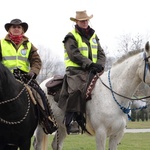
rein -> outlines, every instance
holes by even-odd
[[[109,69],[108,76],[109,82],[111,93],[112,91],[112,95],[115,101],[123,112],[128,115],[128,117],[131,121],[131,115],[130,117],[129,112],[132,110],[136,110],[141,109],[139,110],[144,109],[148,108],[147,107],[147,105],[142,107],[134,108],[130,108],[130,103],[128,107],[129,108],[127,108],[123,106],[121,106],[121,105],[116,99],[114,93],[112,89],[112,87],[110,79],[110,71]],[[135,99],[131,99],[134,100],[135,100]],[[137,100],[138,99],[136,99],[136,100]]]
[[[132,101],[135,100],[139,100],[146,99],[150,98],[150,94],[149,96],[147,96],[140,98],[135,98],[137,99],[128,97],[122,95],[118,93],[113,90],[111,90],[113,89],[109,87],[100,79],[102,78],[99,78],[102,84],[114,93],[119,96],[130,100]],[[144,70],[143,80],[145,83],[145,79],[148,68],[150,72],[150,66],[148,62],[148,60],[150,57],[150,56],[146,57],[146,53],[143,54],[145,63]],[[109,80],[109,84],[111,84],[110,81],[110,69],[109,71],[108,75],[109,74],[108,78]]]
[[[131,101],[136,100],[140,100],[150,98],[150,96],[143,97],[141,98],[137,98],[135,99],[124,96],[120,94],[119,94],[112,89],[112,87],[110,77],[110,69],[108,72],[108,77],[109,85],[110,87],[107,86],[101,79],[98,75],[97,75],[100,80],[102,84],[110,90],[115,101],[123,112],[128,115],[128,118],[131,119],[130,115],[129,114],[130,110],[134,110],[141,109],[139,110],[146,109],[148,106],[147,105],[142,107],[136,108],[129,108],[130,107],[130,103],[128,107],[128,108],[124,108],[126,107],[120,105],[118,101],[116,99],[114,94],[115,94],[121,97],[131,100]],[[146,57],[146,53],[144,53],[144,58],[145,64],[144,71],[143,80],[145,83],[145,79],[148,68],[149,70],[150,72],[150,66],[148,62],[148,60],[150,57],[150,56]]]
[[[26,91],[28,101],[28,105],[27,110],[23,117],[21,117],[23,118],[18,121],[8,121],[0,117],[0,122],[4,123],[5,124],[14,125],[22,123],[26,118],[29,112],[31,104],[30,100],[30,96],[25,86],[24,83],[22,83],[24,86],[23,88],[16,97],[10,99],[2,102],[0,102],[0,105],[4,104],[17,100],[23,92],[24,91]],[[32,78],[31,78],[27,84],[27,85],[31,82]]]
[[[146,96],[141,98],[133,98],[127,97],[116,92],[111,88],[106,85],[101,79],[100,76],[99,78],[101,82],[104,86],[115,94],[121,97],[128,99],[132,101],[136,100],[140,100],[150,98],[150,96]],[[110,82],[110,77],[108,77],[109,79]],[[110,74],[110,71],[109,72]]]

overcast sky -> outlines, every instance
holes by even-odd
[[[0,38],[4,38],[7,33],[4,28],[4,24],[10,22],[12,19],[17,18],[21,19],[23,21],[28,23],[29,27],[28,31],[26,33],[30,40],[35,46],[42,45],[51,49],[59,54],[63,55],[63,50],[62,41],[64,37],[67,33],[73,29],[74,23],[68,18],[75,17],[75,11],[80,10],[87,10],[88,15],[93,14],[94,17],[90,20],[90,26],[95,29],[96,32],[100,39],[102,47],[107,46],[109,51],[112,53],[117,51],[117,38],[121,35],[130,33],[134,35],[139,34],[149,34],[150,30],[150,17],[149,0],[52,0],[27,0],[23,1],[19,0],[4,0],[1,2],[0,15]]]

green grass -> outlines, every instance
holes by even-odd
[[[150,133],[125,133],[123,138],[121,142],[122,143],[118,145],[118,150],[149,150],[150,148]],[[75,134],[73,135],[68,135],[64,142],[64,145],[63,150],[96,150],[95,137],[92,137],[84,134],[80,135],[75,135]],[[150,128],[150,123],[149,121],[147,122],[129,122],[127,128],[139,129],[144,128]],[[49,138],[49,145],[48,150],[52,150],[50,144],[53,138],[53,135],[50,135]],[[107,140],[106,149],[107,150],[108,150],[108,142]],[[34,148],[30,149],[33,150],[33,149]]]
[[[146,121],[142,122],[143,121],[136,122],[138,121],[133,122],[129,121],[127,125],[127,128],[132,129],[142,129],[142,128],[146,129],[150,128],[150,121]]]
[[[87,135],[83,134],[84,135],[71,135],[67,136],[66,140],[65,138],[64,146],[64,150],[90,150],[94,149],[95,150],[96,148],[95,141],[95,137],[91,137]]]
[[[149,141],[150,137],[150,133],[125,133],[120,145],[118,146],[118,150],[150,150],[150,139]]]

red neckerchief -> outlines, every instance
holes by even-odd
[[[12,41],[17,45],[22,41],[23,35],[19,35],[15,36],[11,34],[9,34],[9,37],[11,41]]]

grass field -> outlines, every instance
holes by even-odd
[[[122,140],[120,145],[118,146],[118,150],[150,150],[150,133],[125,133],[125,134]],[[66,139],[65,140],[63,150],[96,150],[95,139],[95,137],[92,137],[84,134],[80,135],[79,135],[73,134],[75,135],[68,135]],[[150,128],[150,121],[146,122],[129,122],[127,128],[132,129]],[[52,150],[50,144],[53,138],[53,135],[50,135],[49,138],[49,145],[48,150]],[[108,150],[108,142],[107,140],[106,149],[107,150]],[[33,148],[31,149],[33,150]]]
[[[150,128],[150,120],[148,121],[141,122],[143,121],[136,122],[138,121],[134,122],[129,121],[127,125],[127,128],[132,129],[146,129]]]

